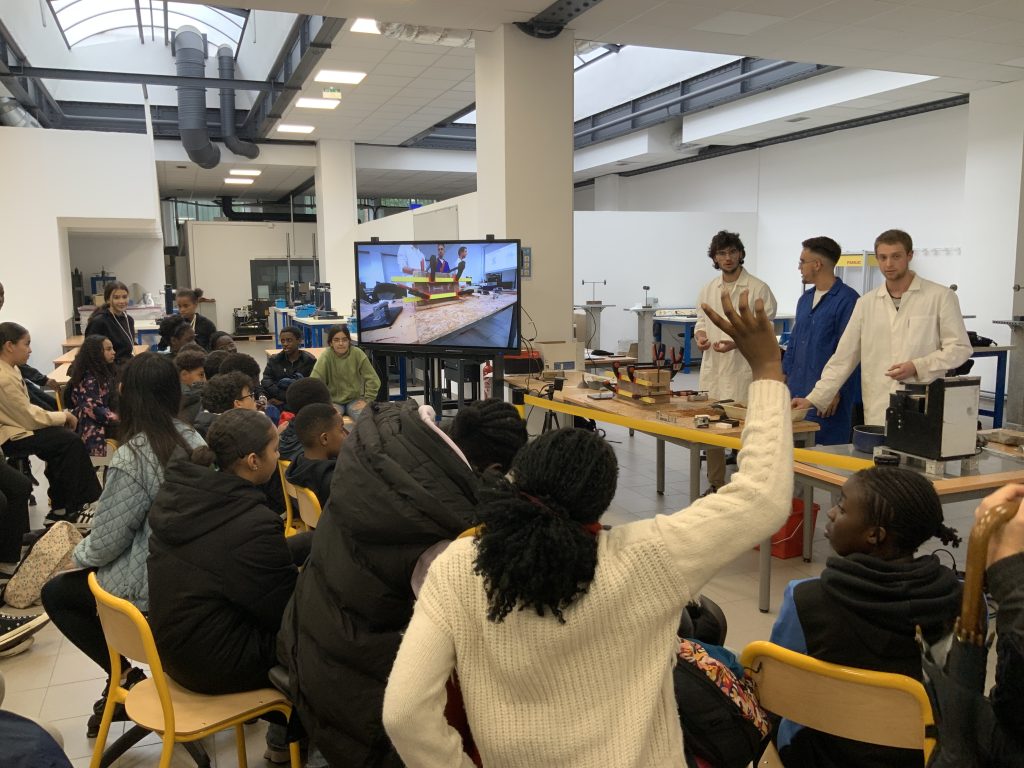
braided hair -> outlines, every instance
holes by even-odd
[[[891,467],[875,467],[858,472],[854,476],[859,480],[867,502],[869,519],[873,525],[884,528],[896,551],[912,554],[925,542],[935,536],[946,545],[957,546],[962,542],[956,530],[945,525],[941,502],[931,482],[918,473],[906,469]]]
[[[479,514],[482,525],[477,541],[476,573],[482,575],[489,605],[488,620],[500,622],[515,609],[532,608],[541,617],[549,610],[563,624],[563,610],[587,591],[597,564],[597,540],[584,526],[596,523],[609,505],[616,491],[618,464],[612,448],[592,431],[564,429],[546,433],[525,447],[516,455],[510,474],[511,479],[481,491]]]
[[[473,402],[459,410],[450,428],[450,437],[455,442],[477,472],[482,472],[490,468],[498,468],[503,473],[508,471],[517,453],[527,442],[526,425],[514,406],[497,398]]]

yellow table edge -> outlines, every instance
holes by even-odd
[[[614,424],[653,435],[722,447],[739,449],[742,444],[740,438],[717,435],[704,429],[685,428],[666,422],[631,417],[537,397],[532,395],[526,395],[524,399],[525,404],[559,412]],[[875,466],[871,460],[838,455],[801,448],[794,448],[794,459],[801,462],[832,467],[850,471],[857,471]]]

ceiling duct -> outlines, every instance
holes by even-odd
[[[257,158],[260,153],[259,147],[254,143],[241,140],[236,136],[235,119],[235,93],[233,88],[220,88],[220,107],[222,140],[225,145],[232,153],[251,159]],[[227,45],[223,45],[218,48],[218,58],[219,74],[221,79],[234,80],[234,56],[233,49]]]
[[[378,22],[378,28],[382,36],[391,39],[407,42],[455,47],[474,47],[473,31],[397,23],[390,23]]]
[[[281,222],[316,223],[317,219],[316,214],[300,213],[293,213],[288,206],[282,206],[266,203],[261,204],[262,212],[247,212],[234,210],[234,197],[221,196],[221,209],[224,217],[230,221],[241,222]],[[268,211],[267,208],[279,208],[281,211]]]
[[[216,167],[220,161],[220,150],[211,142],[206,124],[206,90],[200,86],[182,86],[177,87],[179,129],[183,146],[190,159],[202,168],[209,169]],[[195,77],[200,78],[205,77],[206,39],[195,27],[184,25],[175,32],[172,45],[172,53],[175,58],[176,72],[179,77]]]
[[[26,111],[16,99],[4,96],[6,97],[0,97],[0,125],[15,127],[28,127],[41,128],[40,123],[30,114]]]

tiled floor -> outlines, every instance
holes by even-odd
[[[95,700],[101,695],[105,674],[83,655],[50,624],[36,636],[35,644],[27,653],[0,660],[0,670],[8,686],[3,708],[53,723],[64,735],[66,751],[76,767],[88,765],[94,742],[85,739],[85,723]],[[737,650],[752,640],[768,638],[783,591],[789,580],[818,575],[830,550],[821,533],[825,523],[820,516],[814,542],[814,562],[772,559],[771,612],[764,615],[757,610],[758,578],[757,554],[752,551],[725,565],[703,591],[723,607],[729,623],[727,644]],[[684,509],[688,504],[688,451],[671,445],[666,448],[667,486],[664,497],[655,492],[654,439],[644,435],[629,436],[624,428],[607,427],[607,433],[620,461],[619,490],[603,521],[613,525]],[[156,765],[160,747],[154,735],[130,750],[116,765],[123,767]],[[213,765],[236,766],[233,734],[225,732],[206,742]],[[263,765],[264,724],[246,726],[250,766]],[[973,504],[965,503],[946,507],[947,521],[966,535],[973,517]],[[186,767],[195,765],[184,751],[178,747],[173,765]],[[33,522],[39,524],[44,511],[39,507],[33,509]],[[816,497],[824,512],[830,506],[826,496]],[[112,740],[123,731],[123,724],[114,724]],[[963,566],[963,546],[955,558]],[[921,551],[935,549],[929,542]],[[37,491],[37,497],[43,500],[46,494]]]

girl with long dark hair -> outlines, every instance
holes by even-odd
[[[87,336],[71,366],[67,388],[69,408],[78,420],[77,431],[91,456],[107,456],[107,438],[113,436],[113,429],[117,421],[117,415],[113,407],[113,401],[116,394],[115,383],[116,373],[114,348],[111,340],[98,334]]]
[[[72,555],[73,566],[83,569],[60,574],[45,585],[42,594],[43,605],[59,630],[109,675],[109,655],[87,580],[88,570],[95,570],[101,586],[109,592],[134,603],[144,614],[149,608],[147,567],[150,530],[147,515],[163,479],[165,468],[176,450],[190,451],[205,444],[196,431],[176,419],[181,396],[178,372],[173,362],[163,355],[147,352],[132,359],[122,371],[119,411],[121,444],[109,464],[106,482],[96,507],[92,533],[77,546]],[[97,702],[86,730],[90,738],[97,734],[105,700],[105,696]],[[135,683],[143,674],[124,664],[127,682]],[[125,720],[126,715],[120,707],[114,716]]]
[[[680,614],[716,570],[767,537],[787,519],[792,499],[792,435],[790,405],[773,328],[759,300],[753,313],[743,292],[738,313],[724,294],[725,320],[705,305],[708,317],[731,336],[753,371],[738,471],[724,488],[678,512],[603,530],[599,520],[616,493],[617,463],[612,448],[594,433],[568,429],[545,434],[519,451],[503,487],[486,494],[478,510],[482,526],[476,537],[456,540],[432,563],[389,679],[383,707],[384,725],[404,764],[425,768],[472,767],[459,736],[445,721],[445,682],[457,672],[472,733],[484,765],[530,768],[543,765],[665,768],[686,765],[672,677]]]
[[[85,330],[85,336],[97,334],[104,336],[110,340],[114,348],[116,365],[122,364],[132,357],[136,338],[134,319],[128,314],[129,294],[127,286],[119,281],[107,282],[104,288],[104,304],[91,315]]]

